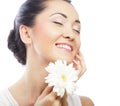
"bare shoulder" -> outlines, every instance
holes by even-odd
[[[82,106],[94,106],[94,104],[92,100],[88,97],[84,96],[80,96],[80,101],[81,99]]]

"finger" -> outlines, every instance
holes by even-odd
[[[60,100],[62,100],[58,97],[56,92],[52,92],[46,96],[45,99],[46,103],[50,105],[51,103],[52,105],[53,106],[60,106],[57,104],[60,104]]]
[[[47,96],[51,96],[51,98],[56,99],[59,97],[59,95],[58,97],[56,92],[52,92]]]
[[[57,98],[57,100],[54,94],[52,93],[48,95],[43,98],[39,99],[41,98],[37,99],[37,100],[34,106],[62,106],[60,104],[60,102],[61,104],[60,99]]]
[[[73,61],[73,65],[76,70],[78,69],[80,59],[77,58],[77,55],[76,55]]]
[[[66,91],[62,99],[61,100],[62,106],[68,106],[67,99],[67,94]]]
[[[73,61],[74,63],[74,64],[78,65],[78,64],[80,61],[80,50],[76,55]]]
[[[81,52],[80,56],[81,64],[84,70],[86,71],[86,66],[83,54]]]
[[[48,95],[49,93],[50,95],[50,93],[53,89],[53,87],[47,86],[43,91],[41,95],[40,94],[40,98],[42,98]]]
[[[74,65],[75,67],[78,71],[78,77],[81,77],[84,73],[86,71],[86,67],[84,59],[82,53],[81,52],[77,54],[75,58],[75,60],[73,60]]]
[[[86,69],[86,67],[83,55],[81,52],[78,56],[77,54],[77,57],[79,60],[78,64],[81,64],[78,66],[81,66],[81,70],[79,74],[79,78],[80,77],[85,73]]]
[[[60,100],[56,100],[54,101],[52,106],[60,106],[64,106],[62,105],[61,105],[61,101]],[[67,106],[67,105],[63,105],[65,106]]]

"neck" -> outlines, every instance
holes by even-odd
[[[25,72],[22,78],[15,84],[10,88],[10,91],[15,98],[19,104],[23,103],[24,100],[24,103],[28,104],[28,101],[30,101],[29,105],[30,104],[34,104],[37,99],[40,95],[47,85],[45,82],[44,78],[47,76],[47,72],[45,71],[45,67],[42,65],[38,67],[37,68],[35,64],[35,69],[34,67],[33,69],[34,66],[30,65],[30,66],[31,67],[27,66],[28,67]],[[16,93],[17,91],[17,95]]]
[[[40,95],[44,89],[47,85],[45,82],[45,77],[47,76],[47,72],[45,70],[44,66],[42,66],[36,67],[35,65],[35,68],[30,68],[30,67],[26,69],[26,70],[22,79],[23,85],[24,83],[25,88],[29,95],[30,93],[33,98],[34,94],[36,97],[36,95]],[[32,67],[34,67],[34,66],[29,65]]]
[[[28,50],[27,55],[26,67],[27,67],[25,72],[22,78],[15,84],[10,88],[10,91],[18,103],[19,104],[21,104],[21,106],[29,106],[26,104],[34,104],[37,99],[43,91],[47,85],[45,82],[45,78],[47,75],[48,74],[46,70],[45,69],[45,68],[48,64],[49,62],[45,59],[44,58],[44,57],[36,55],[34,51],[33,53],[33,50]],[[29,103],[27,102],[30,101]]]

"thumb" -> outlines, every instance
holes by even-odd
[[[68,106],[67,99],[67,94],[66,91],[61,101],[62,102],[62,106]]]

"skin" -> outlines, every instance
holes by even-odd
[[[57,97],[56,93],[52,92],[52,87],[48,87],[44,79],[48,74],[45,70],[45,68],[51,61],[53,62],[59,59],[65,60],[69,63],[73,62],[74,63],[74,67],[78,70],[78,74],[79,78],[83,75],[86,70],[83,57],[80,51],[79,52],[80,46],[80,36],[79,31],[80,33],[80,27],[79,18],[77,13],[73,6],[69,4],[64,1],[59,0],[56,0],[45,3],[47,4],[47,8],[40,15],[39,13],[35,20],[35,25],[32,27],[28,27],[24,25],[21,25],[19,30],[20,34],[21,40],[25,43],[27,51],[27,59],[26,70],[24,74],[21,79],[12,86],[9,89],[13,96],[16,100],[20,106],[60,106],[60,104],[63,106],[68,106],[66,99],[66,93],[63,98]],[[94,106],[92,101],[88,98],[84,97],[81,98],[83,99],[79,98],[84,102],[82,102],[83,106]],[[60,44],[65,45],[71,46],[72,50],[67,48],[62,48],[59,46]],[[85,104],[88,103],[87,105]]]

